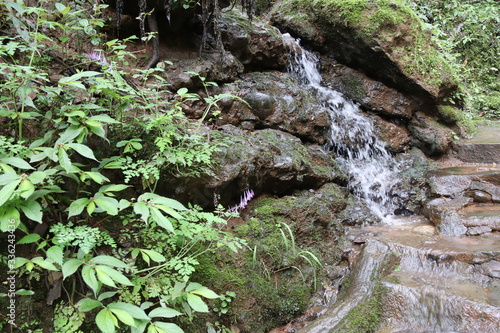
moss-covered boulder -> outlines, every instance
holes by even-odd
[[[301,38],[304,42],[324,54],[328,54],[347,66],[361,70],[371,77],[408,94],[430,102],[458,97],[454,95],[459,85],[452,68],[439,52],[431,37],[431,32],[426,30],[423,24],[411,9],[403,1],[397,0],[282,0],[276,4],[272,12],[272,21],[281,29]]]
[[[203,206],[211,206],[214,202],[214,196],[219,196],[219,202],[225,205],[234,204],[245,190],[252,189],[257,193],[287,194],[296,189],[315,189],[328,182],[346,183],[346,177],[336,163],[332,154],[326,152],[319,145],[304,145],[299,138],[287,133],[277,130],[268,129],[251,132],[239,129],[231,125],[225,125],[211,133],[212,139],[223,143],[219,150],[214,157],[215,166],[198,177],[181,179],[174,179],[165,177],[159,186],[159,190],[166,193],[175,191],[176,197],[187,202],[194,202]]]
[[[232,10],[223,13],[219,27],[222,39],[225,49],[232,53],[245,67],[246,71],[264,70],[275,69],[280,70],[284,70],[287,64],[289,53],[285,42],[282,35],[276,27],[263,23],[262,20],[250,20],[234,7]]]
[[[213,256],[201,259],[196,275],[197,280],[220,293],[231,291],[237,295],[228,307],[228,315],[216,319],[237,332],[263,333],[291,321],[304,313],[313,294],[324,286],[342,278],[342,274],[333,274],[334,268],[341,260],[344,237],[344,228],[336,217],[346,206],[347,190],[339,185],[329,183],[316,190],[297,191],[292,195],[279,198],[268,197],[257,200],[253,207],[246,210],[244,216],[233,223],[235,235],[247,240],[248,249],[237,254],[220,255],[214,260]],[[192,332],[203,332],[193,328]]]

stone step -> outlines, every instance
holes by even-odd
[[[472,197],[477,202],[500,202],[500,166],[490,165],[472,166],[468,164],[459,166],[444,168],[433,171],[428,174],[428,177],[432,195],[436,197],[452,197],[465,196]]]
[[[436,226],[441,234],[450,236],[475,235],[479,235],[495,231],[500,231],[500,204],[486,203],[474,203],[472,198],[464,197],[458,197],[454,198],[441,198],[433,199],[427,202],[424,208],[424,215]]]
[[[391,261],[392,272],[382,277],[381,282],[385,289],[383,300],[383,317],[381,326],[376,333],[405,332],[496,332],[500,321],[500,234],[492,233],[479,237],[451,237],[435,234],[432,227],[426,220],[407,217],[409,223],[371,226],[366,228],[381,242],[387,245],[396,258]]]
[[[467,140],[462,140],[456,143],[453,148],[455,156],[459,159],[465,162],[482,163],[500,163],[500,123],[495,123],[493,124],[479,126],[477,133],[474,138]]]

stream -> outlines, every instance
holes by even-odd
[[[398,182],[398,174],[402,169],[375,134],[374,126],[369,118],[364,115],[356,104],[344,98],[340,93],[322,85],[322,79],[317,67],[318,59],[292,40],[295,60],[290,69],[291,73],[304,88],[316,95],[319,102],[328,110],[331,121],[330,138],[324,149],[334,152],[340,165],[350,178],[349,189],[356,196],[382,221],[376,225],[350,228],[346,237],[352,241],[349,281],[344,290],[322,306],[322,310],[317,311],[317,319],[300,324],[296,329],[302,333],[331,332],[407,332],[474,332],[491,333],[500,331],[500,236],[498,232],[480,236],[456,237],[440,235],[429,221],[421,216],[395,216],[394,212],[399,206],[392,193]],[[375,289],[383,289],[381,298],[377,300],[382,308],[378,328],[362,330],[354,328],[349,321],[358,320],[355,315],[368,316],[360,309],[375,297]]]

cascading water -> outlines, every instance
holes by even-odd
[[[340,93],[322,85],[322,79],[317,67],[317,58],[311,53],[301,48],[296,41],[289,37],[291,49],[295,51],[290,71],[303,87],[315,95],[318,101],[328,112],[331,119],[329,140],[325,148],[335,152],[339,163],[350,176],[350,188],[353,194],[365,201],[372,212],[382,219],[386,224],[350,229],[350,238],[369,234],[350,273],[350,284],[344,296],[327,303],[318,318],[311,322],[298,324],[299,333],[326,333],[356,331],[349,328],[350,315],[373,298],[376,286],[383,288],[383,300],[379,300],[384,308],[376,333],[411,332],[429,332],[440,333],[463,332],[497,332],[500,325],[500,294],[497,276],[481,266],[496,265],[500,251],[500,235],[490,235],[491,239],[469,237],[465,239],[437,235],[433,226],[425,219],[417,217],[405,221],[390,218],[399,205],[396,189],[399,182],[398,175],[401,168],[376,135],[372,121],[359,110],[359,106],[343,97]],[[487,258],[494,258],[493,264]]]
[[[364,199],[371,211],[382,219],[389,217],[397,207],[390,194],[392,188],[397,182],[395,175],[399,172],[398,165],[385,147],[385,144],[376,137],[374,125],[368,117],[360,112],[358,104],[344,98],[341,93],[321,85],[322,79],[317,67],[318,60],[314,54],[301,48],[296,41],[290,41],[296,43],[293,62],[290,67],[293,76],[297,78],[303,86],[315,93],[319,101],[328,111],[331,120],[329,140],[326,145],[326,149],[334,151],[340,165],[350,176],[349,186],[354,195]]]

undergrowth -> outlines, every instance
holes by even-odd
[[[117,40],[105,41],[99,31],[104,24],[99,15],[104,6],[91,1],[25,1],[0,1],[1,30],[6,32],[0,39],[0,79],[2,83],[0,145],[0,227],[6,247],[1,249],[2,280],[12,277],[15,281],[1,298],[11,304],[19,304],[18,312],[2,318],[1,328],[14,327],[23,318],[32,316],[21,311],[21,301],[48,303],[54,319],[21,326],[23,331],[41,329],[58,332],[114,332],[128,328],[133,332],[183,332],[181,327],[195,318],[197,313],[209,313],[212,300],[227,299],[228,294],[220,295],[190,278],[197,269],[199,256],[224,249],[236,252],[246,243],[221,230],[228,216],[222,208],[213,212],[204,212],[198,206],[186,205],[157,193],[156,185],[160,177],[191,176],[210,171],[213,155],[223,143],[209,137],[203,122],[217,114],[219,99],[236,97],[229,95],[210,95],[208,88],[204,97],[191,93],[185,87],[171,92],[157,69],[126,71],[124,65],[131,54],[126,53],[124,42]],[[203,117],[197,121],[187,119],[181,111],[184,102],[199,99],[205,106]],[[205,86],[216,85],[201,78]],[[45,290],[44,278],[50,290]]]

